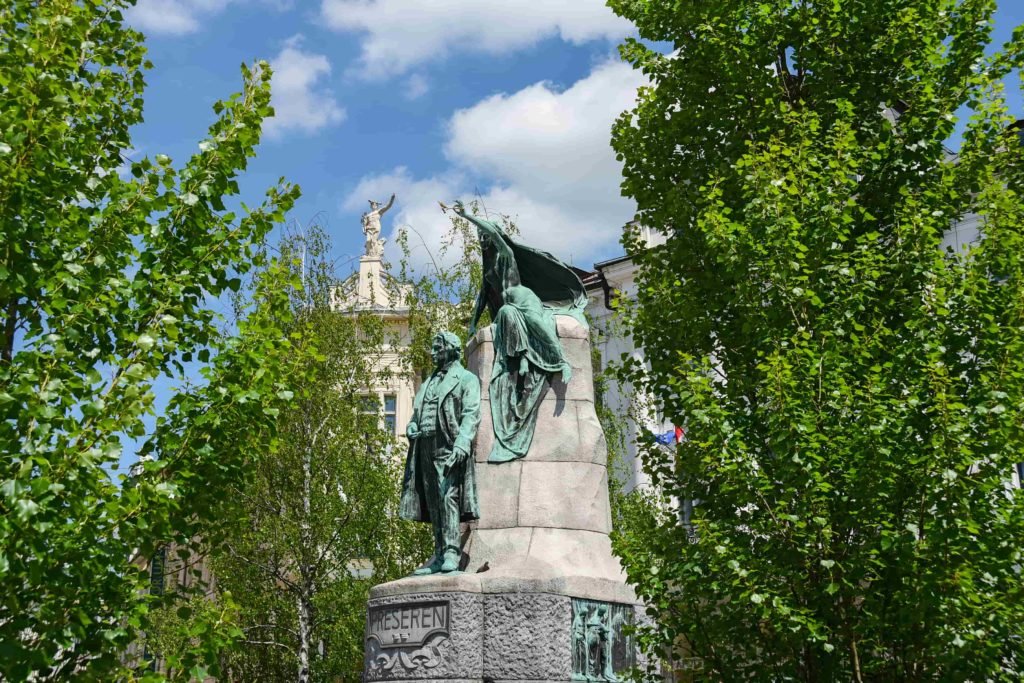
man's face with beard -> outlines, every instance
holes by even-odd
[[[439,368],[443,366],[449,357],[449,350],[442,338],[439,336],[434,338],[431,350],[431,355],[435,365],[435,367]]]

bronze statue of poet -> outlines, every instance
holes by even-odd
[[[406,430],[410,443],[406,464],[399,515],[406,519],[432,523],[436,550],[432,560],[413,574],[428,574],[457,571],[461,556],[459,524],[479,518],[472,444],[480,421],[480,379],[461,365],[461,340],[453,333],[444,330],[434,337],[431,352],[436,369],[420,388],[415,398],[412,418]]]

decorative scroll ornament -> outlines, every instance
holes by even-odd
[[[416,649],[383,650],[374,638],[368,641],[366,680],[385,680],[395,678],[403,674],[428,670],[439,666],[446,658],[450,650],[451,644],[446,634],[436,634],[420,647]]]

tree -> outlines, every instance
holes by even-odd
[[[289,298],[291,314],[284,329],[291,341],[287,370],[294,396],[276,415],[278,449],[254,458],[253,476],[230,487],[230,496],[239,503],[230,519],[218,520],[215,544],[207,533],[192,548],[204,556],[214,578],[207,603],[237,604],[236,622],[243,636],[223,653],[223,669],[231,680],[280,680],[313,681],[358,680],[362,674],[366,607],[370,585],[408,575],[425,555],[430,536],[417,526],[396,517],[404,459],[394,434],[381,423],[375,392],[398,368],[389,367],[385,352],[394,342],[385,320],[368,312],[333,310],[331,292],[337,284],[329,257],[330,243],[323,229],[315,223],[281,241],[281,260],[290,265],[288,272],[267,271],[257,274],[257,297],[272,291]],[[208,619],[185,592],[180,607],[162,613],[160,635],[194,631],[192,620]],[[153,651],[170,660],[192,644],[180,637],[160,637]],[[175,622],[184,616],[184,629]]]
[[[215,105],[218,116],[196,154],[179,170],[162,154],[133,163],[122,177],[122,151],[130,147],[129,127],[141,121],[146,60],[141,35],[122,26],[123,1],[15,0],[0,8],[0,219],[4,232],[0,255],[0,443],[5,456],[0,468],[0,671],[7,680],[107,679],[127,675],[120,655],[145,624],[156,595],[145,593],[147,578],[134,562],[170,540],[191,538],[198,521],[217,514],[227,482],[245,478],[244,443],[272,447],[273,415],[286,388],[273,371],[287,355],[288,342],[276,329],[283,302],[270,291],[231,336],[217,330],[216,299],[234,288],[257,256],[256,246],[297,197],[297,189],[284,183],[269,190],[263,206],[237,214],[225,210],[225,199],[238,193],[236,178],[254,152],[263,119],[270,114],[269,70],[264,63],[242,68],[243,92]],[[202,369],[206,385],[175,395],[152,428],[146,418],[155,414],[154,382],[182,380],[188,360]],[[132,478],[111,476],[128,442],[149,458]],[[232,413],[247,430],[230,433],[209,416]],[[199,646],[181,662],[199,676],[206,651]]]
[[[648,482],[636,482],[634,474],[634,461],[629,451],[631,426],[646,425],[652,422],[648,402],[639,400],[629,385],[618,385],[618,393],[632,397],[626,406],[613,399],[610,390],[619,378],[622,365],[613,358],[604,359],[599,341],[603,338],[622,338],[627,335],[632,305],[629,300],[619,300],[616,304],[617,313],[602,320],[588,319],[592,338],[591,360],[594,371],[595,408],[607,445],[608,488],[612,525],[612,547],[627,547],[633,544],[644,544],[646,538],[657,526],[655,519],[671,514],[662,507],[660,494],[652,490]]]
[[[416,267],[409,231],[399,234],[401,261],[396,276],[381,279],[388,297],[408,309],[409,327],[407,338],[370,312],[332,310],[332,294],[339,284],[331,264],[329,238],[318,222],[292,232],[280,245],[282,260],[291,264],[289,273],[260,273],[256,279],[264,293],[273,292],[289,300],[288,335],[292,341],[287,373],[296,388],[293,404],[278,414],[279,451],[260,458],[253,477],[232,490],[231,497],[240,502],[230,519],[206,520],[211,529],[181,548],[189,563],[209,567],[214,581],[173,586],[174,598],[156,616],[146,640],[147,651],[159,657],[173,678],[181,673],[175,663],[196,644],[195,631],[205,631],[207,622],[233,607],[241,637],[222,649],[220,667],[231,680],[356,680],[362,675],[366,604],[371,585],[406,576],[431,553],[429,528],[396,518],[405,455],[391,433],[381,430],[376,405],[367,405],[370,392],[397,374],[421,374],[432,367],[428,350],[433,334],[443,327],[462,328],[468,321],[481,278],[478,240],[469,223],[455,216],[438,249],[427,248],[427,269]],[[387,351],[398,345],[406,351],[389,367]],[[259,299],[240,300],[240,311]],[[372,568],[372,577],[359,573]]]
[[[642,40],[668,42],[674,50],[666,55],[637,40],[626,41],[621,53],[651,80],[613,130],[613,145],[624,164],[623,192],[637,200],[640,222],[669,236],[665,247],[632,253],[641,266],[634,336],[646,352],[649,368],[632,365],[628,378],[657,398],[667,417],[687,426],[688,439],[670,454],[647,448],[646,468],[670,502],[695,498],[696,544],[677,521],[661,522],[643,542],[619,546],[628,572],[655,621],[643,640],[649,651],[689,650],[713,676],[726,680],[1017,680],[1022,673],[1024,496],[1009,483],[1024,443],[1020,416],[1024,401],[1024,157],[1003,98],[1003,80],[1021,66],[1024,31],[989,55],[993,0],[877,0],[825,3],[760,0],[694,3],[610,0],[613,10],[636,23]],[[960,251],[943,249],[943,237],[954,222],[977,215],[985,239]],[[958,155],[945,150],[962,110],[969,113]]]

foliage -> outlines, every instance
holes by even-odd
[[[136,560],[148,557],[159,544],[193,535],[196,521],[217,514],[225,484],[244,476],[241,444],[269,446],[274,428],[268,412],[281,402],[278,378],[268,371],[288,349],[268,311],[279,303],[271,291],[231,339],[217,332],[214,299],[235,287],[256,255],[255,246],[295,200],[297,189],[283,184],[269,190],[264,204],[239,216],[225,210],[224,199],[239,192],[236,179],[259,140],[262,119],[270,114],[269,71],[264,63],[242,68],[243,92],[215,105],[218,116],[198,151],[180,170],[163,154],[133,163],[123,177],[121,151],[130,148],[129,127],[141,121],[146,62],[140,34],[122,26],[123,1],[15,0],[0,6],[0,219],[4,232],[0,253],[0,441],[5,457],[0,467],[0,676],[7,680],[108,679],[123,674],[120,654],[146,624],[149,607],[159,596],[141,594],[147,579]],[[176,396],[153,429],[154,383],[180,380],[187,361],[198,364],[208,385]],[[121,485],[110,475],[128,441],[153,458]],[[247,429],[230,434],[217,420],[227,413]],[[201,667],[201,650],[182,665]]]
[[[224,652],[234,646],[243,634],[237,623],[239,617],[238,608],[228,593],[223,593],[217,601],[200,591],[193,591],[186,601],[179,600],[164,602],[154,609],[148,621],[143,644],[145,648],[143,662],[155,672],[154,659],[157,654],[161,657],[161,667],[167,680],[194,681],[195,668],[188,665],[190,661],[197,658],[196,651],[200,651],[199,659],[203,661],[219,662]]]
[[[671,506],[663,504],[664,497],[660,489],[647,485],[638,486],[634,481],[633,464],[627,447],[628,441],[627,421],[630,417],[618,414],[608,406],[598,406],[597,414],[607,442],[608,492],[612,524],[611,537],[613,550],[617,556],[632,556],[638,548],[645,548],[661,525],[672,523]]]
[[[365,608],[371,585],[405,576],[428,554],[429,534],[420,526],[399,519],[396,514],[404,459],[398,441],[381,423],[376,391],[396,379],[387,350],[394,341],[385,319],[366,312],[332,310],[331,292],[336,283],[328,257],[330,244],[321,227],[313,225],[281,242],[282,259],[291,264],[291,273],[261,273],[256,278],[264,287],[289,298],[293,315],[286,330],[291,340],[291,356],[285,361],[294,396],[277,416],[278,449],[254,459],[253,476],[231,488],[231,496],[238,504],[237,513],[226,524],[205,559],[215,579],[214,603],[238,603],[237,624],[244,636],[224,656],[224,672],[230,680],[283,680],[314,681],[359,680],[362,672]],[[372,566],[372,580],[353,574],[357,568]],[[178,651],[172,644],[164,656]]]
[[[668,42],[674,51],[664,55],[638,40],[628,40],[621,51],[651,82],[614,128],[613,145],[624,164],[624,192],[638,201],[640,222],[669,236],[664,248],[632,251],[641,267],[634,335],[646,352],[650,371],[633,364],[628,378],[660,401],[666,416],[687,426],[688,440],[671,453],[647,448],[646,467],[668,501],[697,498],[698,543],[689,544],[683,527],[668,520],[623,554],[629,575],[657,622],[644,639],[650,652],[665,652],[684,642],[712,676],[725,680],[1018,680],[1022,673],[1024,496],[1010,488],[1011,473],[1024,445],[1020,416],[1024,403],[1024,159],[1003,99],[1003,78],[1020,69],[1024,30],[1000,51],[988,56],[993,0],[872,0],[825,3],[760,0],[692,3],[610,0],[611,8],[636,23],[642,40]],[[954,222],[976,215],[986,238],[960,251],[945,251],[942,238]],[[956,157],[944,149],[962,109],[970,113]]]

